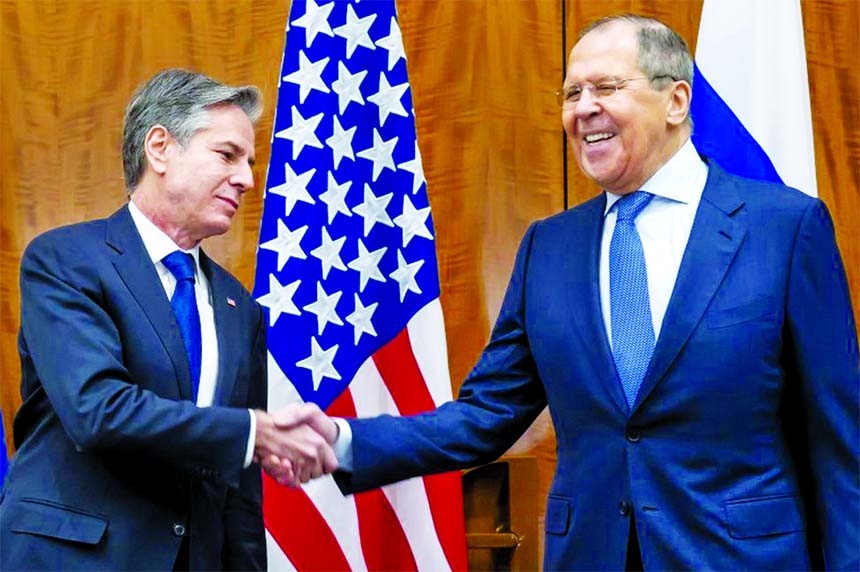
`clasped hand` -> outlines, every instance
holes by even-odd
[[[254,458],[272,478],[280,484],[295,487],[310,480],[332,472],[339,467],[332,447],[338,435],[338,426],[313,402],[297,405],[290,405],[273,414],[258,410],[254,411],[256,418],[256,436]]]

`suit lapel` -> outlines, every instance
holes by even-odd
[[[140,307],[142,313],[150,322],[161,341],[173,364],[177,379],[176,396],[180,399],[191,399],[190,383],[190,374],[186,351],[173,312],[155,268],[148,255],[126,205],[107,220],[106,244],[118,254],[113,259],[113,264],[120,277]]]
[[[237,306],[242,299],[234,281],[227,278],[225,272],[212,261],[201,249],[200,254],[200,260],[201,268],[209,281],[212,298],[212,303],[217,336],[219,363],[213,405],[228,405],[237,377],[238,361],[235,356],[236,338],[240,331],[240,310]]]
[[[571,212],[581,218],[566,226],[573,232],[562,244],[582,246],[578,248],[571,248],[570,255],[576,257],[571,266],[576,269],[585,269],[585,276],[569,281],[571,285],[566,291],[569,297],[567,307],[571,308],[576,326],[574,330],[583,338],[583,347],[592,348],[586,354],[594,371],[602,382],[620,411],[626,416],[629,409],[615,367],[602,315],[599,286],[599,265],[606,199],[604,193]]]
[[[714,164],[710,163],[709,175],[681,264],[675,286],[668,306],[650,365],[637,398],[634,409],[646,399],[648,395],[663,378],[698,324],[720,285],[746,235],[746,225],[733,217],[744,205],[728,176]]]

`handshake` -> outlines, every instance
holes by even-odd
[[[254,411],[256,419],[256,435],[254,453],[254,461],[260,464],[267,473],[280,484],[295,487],[310,480],[332,472],[339,467],[332,447],[339,434],[339,429],[336,423],[313,403],[290,405],[273,414],[258,410]]]

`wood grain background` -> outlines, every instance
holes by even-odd
[[[254,83],[263,90],[266,110],[257,128],[257,192],[248,194],[229,234],[209,241],[205,249],[251,287],[272,123],[289,1],[228,0],[0,0],[0,301],[0,402],[11,452],[11,420],[20,402],[16,339],[19,322],[18,266],[23,248],[37,234],[55,226],[110,214],[124,202],[120,153],[121,123],[125,104],[136,86],[161,68],[177,66],[201,71],[229,83]],[[702,0],[400,0],[399,10],[437,239],[452,379],[455,392],[482,349],[502,298],[518,241],[530,221],[562,210],[599,192],[568,158],[553,93],[563,79],[566,55],[580,26],[597,17],[627,10],[658,17],[682,33],[694,49]],[[849,275],[855,309],[860,305],[860,74],[859,65],[860,2],[856,0],[802,0],[820,196],[830,208]],[[547,491],[555,461],[555,444],[549,419],[543,415],[513,450],[539,457],[541,499]]]

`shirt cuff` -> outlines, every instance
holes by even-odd
[[[351,428],[348,422],[344,418],[333,418],[333,420],[339,429],[339,434],[333,445],[333,450],[338,462],[338,470],[352,472],[353,468],[352,435]]]
[[[250,417],[250,431],[248,437],[245,456],[243,466],[243,468],[248,468],[253,460],[253,455],[255,447],[256,423],[256,419],[252,409],[248,410]]]

